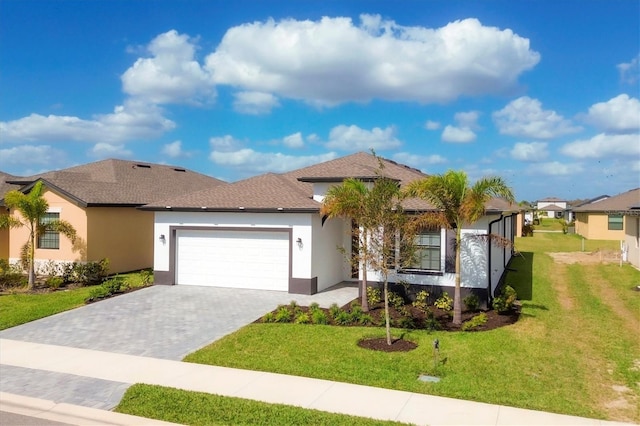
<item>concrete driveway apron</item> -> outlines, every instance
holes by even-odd
[[[189,286],[153,286],[1,331],[0,338],[48,344],[174,360],[180,360],[188,354],[254,321],[281,304],[286,304],[294,300],[303,306],[315,301],[327,308],[332,302],[342,306],[357,297],[357,289],[350,286],[338,286],[329,291],[310,296],[289,294],[285,292]],[[4,365],[0,365],[0,390],[23,395],[98,408],[109,409],[117,404],[128,385],[120,383]]]

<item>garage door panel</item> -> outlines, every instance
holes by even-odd
[[[289,269],[289,233],[274,231],[238,231],[178,230],[176,234],[176,284],[280,290],[288,291]]]

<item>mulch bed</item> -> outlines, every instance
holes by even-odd
[[[413,342],[407,340],[401,339],[392,339],[391,345],[388,345],[386,338],[369,338],[367,339],[363,339],[358,342],[358,346],[367,349],[388,352],[405,352],[410,351],[417,348],[417,344]]]

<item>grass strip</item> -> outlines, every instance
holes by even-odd
[[[398,422],[376,420],[360,417],[332,413],[278,404],[274,404],[232,397],[228,397],[145,384],[136,384],[129,388],[115,411],[122,413],[188,425],[328,425],[361,426],[388,425],[404,425]]]

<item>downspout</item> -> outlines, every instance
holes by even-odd
[[[487,289],[487,309],[491,306],[490,304],[492,299],[491,288],[491,281],[492,259],[492,245],[489,239],[488,256],[488,268],[487,272],[488,276]],[[500,217],[488,223],[488,235],[491,235],[491,229],[493,224],[500,222],[503,218],[501,213]]]

